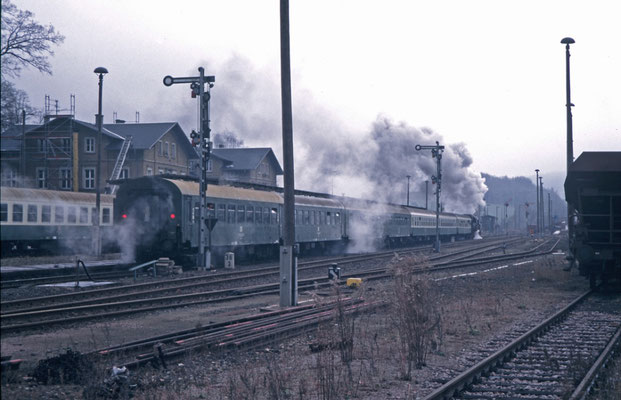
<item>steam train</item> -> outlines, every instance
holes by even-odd
[[[435,238],[435,212],[423,209],[309,192],[295,191],[295,236],[301,253],[321,252],[366,251],[382,247],[391,247]],[[162,175],[136,178],[120,181],[114,205],[114,228],[124,239],[124,246],[134,248],[136,260],[152,259],[163,256],[186,260],[198,251],[200,211],[199,183],[194,180]],[[207,197],[207,219],[214,225],[211,232],[205,231],[211,243],[212,252],[217,255],[232,251],[238,257],[268,258],[278,254],[278,245],[282,235],[283,189],[231,183],[231,185],[208,184]],[[471,238],[478,224],[473,216],[448,213],[440,213],[440,236],[442,240],[455,240]]]
[[[570,167],[565,183],[566,200],[575,207],[575,213],[572,217],[573,234],[570,238],[570,251],[578,262],[580,274],[588,277],[593,288],[599,280],[607,280],[614,278],[621,279],[621,152],[583,152]]]
[[[96,217],[96,201],[95,194],[87,193],[8,187],[0,187],[0,237],[2,245],[2,257],[39,252],[53,253],[90,251],[93,243],[95,221]],[[107,195],[101,195],[101,206],[100,223],[101,229],[107,232],[112,228],[113,218],[113,196]]]

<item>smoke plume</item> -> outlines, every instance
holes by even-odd
[[[293,110],[294,154],[296,188],[400,204],[407,204],[407,175],[410,175],[410,205],[425,206],[425,180],[429,181],[429,209],[435,206],[435,186],[431,182],[431,176],[436,174],[436,165],[430,151],[415,151],[415,145],[434,145],[436,141],[445,146],[442,162],[442,181],[441,204],[445,211],[472,213],[478,205],[484,205],[483,197],[487,189],[481,176],[471,170],[472,159],[464,143],[451,144],[444,141],[441,135],[428,128],[417,128],[405,122],[396,122],[384,115],[379,115],[366,132],[353,131],[345,127],[345,123],[339,120],[335,111],[329,111],[320,105],[321,101],[306,91],[297,89],[294,76]],[[235,56],[221,65],[210,67],[217,75],[217,84],[212,90],[212,128],[214,132],[227,132],[249,147],[271,147],[278,158],[282,160],[281,108],[279,71],[256,67],[243,57]]]

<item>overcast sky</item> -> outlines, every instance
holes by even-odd
[[[621,8],[618,1],[440,1],[292,0],[290,14],[294,117],[294,143],[300,143],[298,127],[313,120],[312,129],[304,129],[303,135],[366,136],[379,115],[418,128],[428,127],[443,137],[445,144],[464,143],[473,159],[472,169],[497,175],[532,176],[536,167],[545,173],[566,171],[565,50],[559,40],[569,35],[577,41],[571,48],[571,80],[574,123],[574,155],[590,150],[621,150]],[[141,122],[179,121],[187,133],[196,126],[196,101],[190,98],[188,85],[163,86],[162,77],[197,75],[199,65],[217,77],[212,93],[212,130],[234,130],[248,145],[274,147],[280,160],[280,124],[279,3],[275,0],[222,1],[84,0],[13,0],[19,8],[31,10],[40,23],[54,25],[66,38],[51,60],[54,75],[48,76],[26,69],[15,85],[27,91],[33,104],[43,109],[44,94],[59,100],[61,108],[69,108],[69,94],[76,94],[76,118],[93,122],[97,107],[97,79],[92,70],[100,65],[110,70],[104,81],[104,122],[111,122],[115,111],[121,119],[133,121],[138,110]],[[296,149],[296,157],[308,161],[313,148]]]

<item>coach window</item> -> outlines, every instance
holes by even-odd
[[[309,221],[310,219],[308,210],[304,210],[302,211],[303,215],[302,217],[303,219],[302,224],[305,225],[309,224]]]
[[[278,224],[279,220],[278,212],[277,208],[272,208],[271,213],[272,215],[271,220],[271,224]]]
[[[246,222],[251,223],[255,222],[254,221],[254,208],[253,206],[249,206],[247,207]]]
[[[102,224],[109,224],[111,220],[111,211],[109,207],[106,207],[102,209]]]
[[[235,223],[235,215],[236,209],[235,205],[228,205],[227,222],[230,223]]]
[[[335,223],[336,225],[340,225],[341,221],[340,220],[340,213],[337,212],[335,215]]]
[[[37,222],[37,206],[35,205],[29,204],[27,210],[28,210],[27,219],[28,222]]]
[[[54,222],[57,223],[64,223],[64,210],[63,206],[55,206],[55,213]]]
[[[67,211],[67,223],[71,224],[75,224],[77,220],[77,218],[76,207],[68,207]]]
[[[41,218],[41,222],[46,223],[50,223],[51,221],[51,206],[47,205],[43,205],[42,208]]]
[[[257,224],[261,224],[263,220],[262,219],[262,207],[256,207],[255,210],[255,220]]]
[[[237,222],[240,223],[244,223],[245,221],[245,206],[240,206],[242,205],[238,206],[237,217]]]
[[[268,207],[264,207],[266,208],[263,208],[263,223],[265,224],[269,224],[270,222],[270,212]]]
[[[316,217],[316,211],[312,210],[311,212],[310,210],[310,223],[311,225],[315,225]]]
[[[217,207],[217,219],[220,221],[225,222],[226,220],[226,205],[224,204],[218,204]]]
[[[80,224],[84,224],[88,223],[88,207],[80,207],[79,212],[79,222]]]
[[[13,222],[22,222],[23,220],[23,205],[19,204],[13,204],[13,215],[12,213]]]
[[[295,220],[295,224],[298,225],[300,224],[300,215],[297,209],[294,210]]]
[[[5,222],[9,221],[8,220],[8,204],[6,203],[1,203],[0,206],[0,221]]]

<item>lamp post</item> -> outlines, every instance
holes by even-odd
[[[540,230],[539,222],[540,222],[539,214],[540,210],[539,201],[539,169],[535,169],[536,175],[536,188],[537,192],[536,201],[537,208],[536,209],[536,220],[537,234],[539,234]]]
[[[441,171],[441,164],[442,154],[445,147],[440,145],[438,141],[436,141],[436,145],[430,145],[422,146],[417,144],[414,148],[418,151],[425,149],[431,150],[432,158],[436,158],[437,163],[436,164],[437,169],[436,176],[432,176],[432,183],[437,183],[436,192],[436,235],[434,248],[434,252],[440,252],[439,222],[440,202],[441,182],[442,178]]]
[[[574,105],[571,103],[570,82],[570,44],[576,43],[574,39],[570,37],[566,37],[561,40],[561,44],[565,44],[566,54],[566,108],[567,130],[567,174],[573,161],[573,132],[571,107]],[[572,223],[572,217],[574,214],[574,210],[573,205],[568,202],[567,205],[567,223],[569,242],[569,253],[568,258],[571,260],[570,269],[574,262],[572,246],[573,242],[573,233],[574,231]]]
[[[97,257],[101,256],[101,232],[100,228],[101,210],[101,155],[103,147],[102,144],[102,125],[103,121],[102,108],[103,76],[109,72],[105,67],[97,67],[93,72],[98,75],[99,80],[98,107],[98,113],[96,116],[96,123],[98,132],[97,137],[97,157],[96,180],[96,202],[95,231],[95,254]]]
[[[540,189],[539,187],[540,199],[540,205],[541,213],[540,211],[541,225],[541,229],[542,235],[545,231],[545,205],[544,194],[543,189],[542,176],[539,177],[539,181]]]
[[[407,175],[407,194],[406,205],[409,206],[410,194],[410,180],[411,176],[409,175]]]

